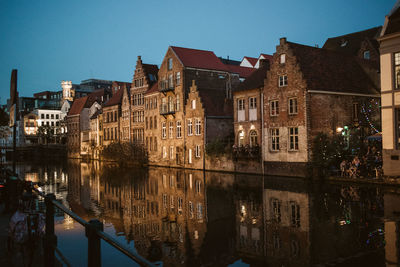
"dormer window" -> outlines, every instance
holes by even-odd
[[[281,54],[280,57],[280,64],[285,64],[286,60],[286,55],[285,54]]]
[[[370,51],[368,50],[366,51],[364,51],[363,56],[363,58],[369,60],[370,58]]]
[[[172,58],[169,58],[168,61],[168,70],[172,70],[173,64]]]

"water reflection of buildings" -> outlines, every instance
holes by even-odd
[[[400,266],[400,221],[400,190],[396,188],[397,189],[387,189],[384,195],[384,204],[385,202],[384,211],[384,219],[385,241],[386,241],[385,248],[385,256],[386,266],[389,267]]]
[[[269,266],[310,266],[310,199],[305,187],[303,181],[294,180],[290,181],[280,181],[276,183],[273,181],[267,181],[267,187],[264,191],[265,233],[266,240],[265,244],[266,258]]]
[[[381,190],[375,187],[310,183],[297,179],[267,177],[264,184],[262,177],[166,168],[151,168],[147,170],[122,171],[116,168],[83,164],[69,166],[69,202],[73,210],[85,218],[97,217],[103,220],[107,225],[112,224],[115,230],[115,235],[123,236],[143,256],[152,260],[161,260],[165,266],[194,265],[227,265],[239,259],[252,265],[285,266],[308,266],[316,264],[330,264],[340,258],[346,261],[358,254],[375,256],[377,264],[385,262],[379,242],[376,238],[368,241],[370,233],[378,233],[385,225],[385,229],[394,239],[387,238],[386,257],[391,262],[398,262],[398,225],[392,217],[398,215],[396,197],[385,193],[385,199]],[[385,203],[385,218],[390,218],[384,225],[380,220],[383,216],[383,199]],[[391,206],[387,203],[393,203],[391,210],[386,211]]]

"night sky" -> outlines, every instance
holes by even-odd
[[[11,69],[18,68],[18,89],[21,96],[32,96],[34,92],[49,90],[54,91],[61,90],[60,82],[66,79],[78,84],[82,80],[93,78],[131,82],[138,54],[145,63],[160,64],[169,45],[208,50],[212,50],[218,56],[239,60],[244,56],[258,57],[260,53],[272,54],[281,37],[286,37],[290,41],[313,46],[317,44],[321,47],[328,38],[383,25],[384,19],[394,4],[396,0],[337,0],[333,1],[319,0],[213,0],[190,1],[178,0],[152,0],[140,1],[132,0],[110,1],[97,0],[93,1],[23,0],[0,0],[0,103],[4,104],[9,96]]]

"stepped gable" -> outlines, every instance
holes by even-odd
[[[300,68],[307,83],[308,90],[325,91],[347,93],[365,94],[372,95],[377,95],[378,93],[377,89],[369,77],[362,68],[361,64],[368,64],[366,61],[354,56],[350,56],[345,54],[329,50],[302,45],[290,42],[287,42],[290,47],[293,51],[299,64]]]

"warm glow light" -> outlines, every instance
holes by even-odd
[[[343,128],[341,127],[337,127],[336,131],[338,132],[336,133],[339,133],[343,131]]]

